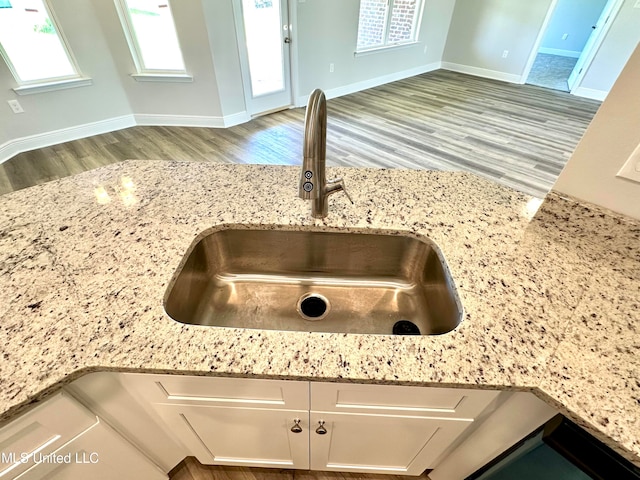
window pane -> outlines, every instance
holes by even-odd
[[[391,43],[405,42],[413,39],[414,23],[416,16],[417,0],[395,0],[391,15],[390,29],[388,42]]]
[[[285,86],[284,82],[283,59],[282,23],[279,0],[243,0],[242,5],[252,91],[254,97],[265,94],[283,90]]]
[[[140,50],[141,60],[145,70],[175,70],[184,71],[184,65],[170,8],[167,0],[127,0],[126,2],[136,38]]]
[[[10,2],[5,2],[0,10],[0,42],[21,82],[27,82],[43,79],[74,76],[77,74],[68,57],[52,22],[47,13],[42,0],[10,0]]]
[[[384,45],[384,36],[387,12],[387,0],[361,0],[360,7],[357,45],[357,49]]]

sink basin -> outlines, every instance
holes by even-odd
[[[208,234],[192,246],[172,280],[165,296],[165,310],[172,319],[181,323],[208,326],[299,331],[392,334],[394,329],[409,325],[408,333],[441,334],[453,330],[462,319],[462,308],[442,255],[433,243],[408,236],[385,234],[274,230],[227,229]]]

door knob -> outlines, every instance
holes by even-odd
[[[291,432],[296,433],[301,433],[303,429],[302,428],[300,425],[301,420],[297,418],[295,419],[294,420],[294,424],[291,428]]]
[[[284,43],[289,44],[291,43],[291,41],[290,37],[285,37],[284,39]]]
[[[323,435],[327,433],[327,429],[324,427],[324,423],[326,423],[322,420],[318,421],[319,425],[315,431],[318,434]]]

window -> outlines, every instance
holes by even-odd
[[[138,73],[143,74],[185,74],[185,67],[171,11],[168,0],[116,0],[116,4]]]
[[[360,5],[359,22],[357,44],[357,51],[360,51],[414,42],[416,41],[422,4],[424,0],[361,0]]]
[[[0,51],[16,80],[21,85],[31,85],[62,80],[79,78],[78,70],[71,56],[46,0],[1,0],[0,5]]]

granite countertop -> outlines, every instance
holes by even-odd
[[[340,194],[331,196],[329,217],[312,220],[309,203],[297,198],[298,167],[147,161],[128,161],[3,196],[0,217],[0,344],[2,355],[0,383],[0,419],[6,421],[37,400],[87,372],[111,370],[227,375],[515,389],[533,391],[640,466],[640,227],[636,221],[551,193],[535,215],[536,199],[465,173],[372,169],[328,168],[328,176],[343,176],[355,204]],[[371,229],[425,235],[437,243],[446,257],[465,310],[465,318],[455,330],[442,336],[399,336],[262,331],[181,325],[165,316],[162,306],[163,293],[187,249],[202,232],[232,225],[250,228]]]

